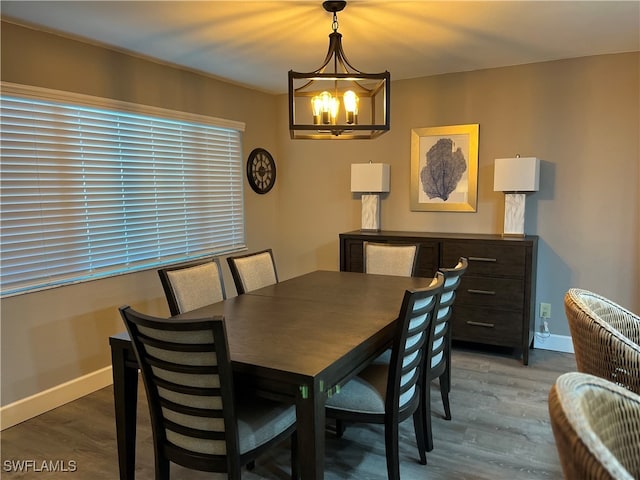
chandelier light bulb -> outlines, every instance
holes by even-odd
[[[324,91],[319,95],[320,99],[321,108],[322,124],[330,124],[330,114],[332,101],[332,97],[330,93],[326,91]]]
[[[340,104],[340,100],[336,97],[331,97],[330,102],[330,118],[331,124],[336,124],[336,122],[338,115]]]
[[[352,124],[357,123],[358,105],[359,99],[355,92],[351,90],[349,90],[344,93],[343,97],[346,115],[346,120],[347,124]]]
[[[322,99],[320,95],[315,95],[317,96],[312,97],[311,101],[313,114],[313,123],[317,125],[321,123],[321,117],[323,109],[322,106]]]

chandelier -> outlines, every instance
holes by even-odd
[[[325,1],[322,5],[327,12],[333,13],[332,32],[329,36],[329,49],[323,64],[312,72],[304,73],[288,71],[289,127],[292,139],[370,139],[378,137],[390,129],[389,117],[390,113],[390,75],[388,71],[374,74],[361,72],[351,65],[345,56],[342,46],[342,36],[338,31],[337,13],[345,8],[347,1]]]

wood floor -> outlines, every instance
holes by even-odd
[[[454,350],[451,401],[453,421],[441,419],[442,408],[437,387],[432,388],[434,450],[428,453],[428,466],[418,464],[412,423],[409,419],[401,425],[400,450],[402,480],[425,479],[503,479],[507,480],[560,479],[562,475],[548,419],[547,398],[549,390],[558,375],[576,369],[574,355],[532,349],[529,367],[507,354],[458,347]],[[118,480],[112,389],[108,387],[2,432],[1,439],[2,478],[7,480],[30,479],[59,479]],[[382,480],[387,479],[382,426],[352,426],[348,427],[342,440],[327,432],[326,479]],[[150,427],[144,394],[141,389],[139,407],[136,478],[140,480],[153,479],[153,453]],[[243,472],[243,479],[289,479],[289,450],[286,444],[257,460],[255,470]],[[190,471],[172,465],[172,479],[191,480],[221,478],[215,475]],[[27,471],[9,471],[10,461],[33,460],[39,471],[32,467]],[[75,466],[76,472],[46,472],[41,463],[57,461],[59,467]]]

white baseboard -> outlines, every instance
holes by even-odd
[[[0,408],[0,431],[13,426],[98,390],[112,384],[112,367],[110,366],[64,383],[15,402]]]
[[[540,334],[536,334],[534,340],[534,348],[569,353],[574,353],[574,350],[571,336],[556,335],[554,334],[544,337]]]

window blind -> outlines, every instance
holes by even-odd
[[[61,92],[56,92],[56,100],[13,94],[3,85],[1,104],[1,264],[0,277],[3,296],[153,267],[173,262],[234,251],[244,247],[243,179],[241,134],[243,123],[233,127],[217,125],[215,121],[189,121],[179,112],[162,111],[162,116],[83,105],[59,100]],[[145,109],[129,105],[131,110]]]

